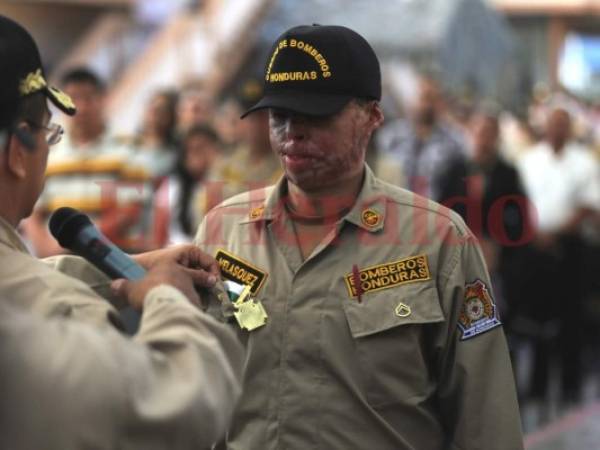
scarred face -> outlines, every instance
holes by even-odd
[[[319,117],[301,115],[285,110],[271,109],[269,119],[270,138],[272,147],[280,158],[287,180],[305,192],[316,192],[339,186],[350,180],[362,175],[364,161],[367,145],[372,133],[383,122],[383,115],[378,105],[374,101],[362,104],[352,101],[339,112],[331,116]]]

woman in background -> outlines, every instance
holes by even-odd
[[[162,182],[157,192],[155,203],[156,214],[157,234],[162,241],[162,245],[189,242],[193,237],[196,227],[197,218],[194,212],[195,193],[201,190],[206,182],[210,179],[210,171],[219,155],[221,143],[216,131],[209,125],[204,124],[194,126],[184,135],[174,172]]]

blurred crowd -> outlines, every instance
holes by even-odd
[[[62,77],[61,85],[77,106],[77,114],[72,118],[65,118],[66,133],[49,155],[46,186],[31,218],[23,223],[22,230],[34,253],[40,257],[60,254],[64,250],[48,235],[47,222],[52,212],[60,206],[71,206],[89,215],[108,238],[127,251],[136,252],[160,248],[166,245],[191,241],[198,225],[206,211],[226,198],[249,189],[271,184],[282,175],[278,160],[270,149],[267,112],[257,113],[243,121],[238,118],[243,111],[258,100],[262,92],[262,84],[256,79],[245,80],[229,97],[218,103],[201,84],[191,84],[180,90],[159,90],[149,98],[137,134],[130,136],[114,135],[107,126],[104,111],[107,88],[97,74],[84,67],[71,70]]]
[[[600,284],[597,277],[600,259],[600,108],[562,92],[537,89],[525,114],[516,115],[485,99],[465,101],[445,97],[440,81],[426,75],[417,76],[415,93],[409,100],[395,102],[402,106],[396,118],[390,119],[377,136],[378,155],[372,162],[381,177],[435,200],[459,213],[479,239],[491,275],[513,358],[521,400],[547,407],[550,396],[565,408],[581,403],[586,380],[597,372],[595,350],[600,342]],[[524,350],[529,357],[521,359]]]
[[[386,123],[377,135],[368,158],[372,168],[382,179],[434,199],[458,212],[480,240],[487,264],[495,281],[495,291],[513,354],[526,345],[533,356],[527,379],[518,379],[522,398],[545,401],[553,374],[558,374],[562,402],[579,402],[585,377],[592,372],[592,350],[600,339],[594,326],[600,324],[600,285],[596,276],[600,268],[600,105],[587,104],[565,93],[536,89],[527,112],[519,116],[483,99],[454,99],[444,94],[443,81],[427,75],[417,75],[411,100],[398,99],[390,91],[386,100]],[[103,108],[108,89],[97,75],[85,68],[77,68],[63,75],[61,88],[73,98],[79,112],[66,123],[66,133],[49,155],[46,186],[32,217],[22,224],[22,233],[36,255],[47,256],[64,252],[47,233],[47,220],[58,206],[72,206],[88,214],[107,237],[127,251],[143,251],[191,240],[205,212],[228,197],[247,190],[272,184],[282,174],[277,156],[270,149],[267,112],[258,112],[241,121],[239,115],[261,97],[262,81],[250,77],[222,97],[215,98],[200,82],[175,90],[160,90],[150,97],[136,135],[115,137],[107,127]],[[519,358],[515,358],[516,372],[520,372]]]

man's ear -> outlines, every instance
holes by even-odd
[[[379,103],[373,100],[368,106],[367,112],[368,114],[368,125],[369,129],[368,131],[370,135],[378,128],[383,124],[384,118],[383,112],[379,105]]]
[[[10,135],[8,144],[6,148],[7,156],[7,170],[16,177],[21,179],[25,178],[27,173],[26,166],[26,153],[31,152],[27,144],[33,143],[33,138],[29,131],[28,125],[19,125]]]
[[[373,104],[371,110],[371,119],[373,123],[373,130],[379,128],[382,124],[384,120],[384,115],[382,110],[378,102],[373,102]]]

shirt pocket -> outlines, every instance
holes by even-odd
[[[396,403],[405,403],[411,399],[426,396],[435,384],[431,368],[434,358],[427,344],[427,328],[444,321],[444,316],[440,304],[435,284],[431,281],[392,288],[376,292],[363,294],[360,304],[356,298],[343,301],[345,315],[353,338],[358,359],[365,372],[367,400],[373,407]]]

